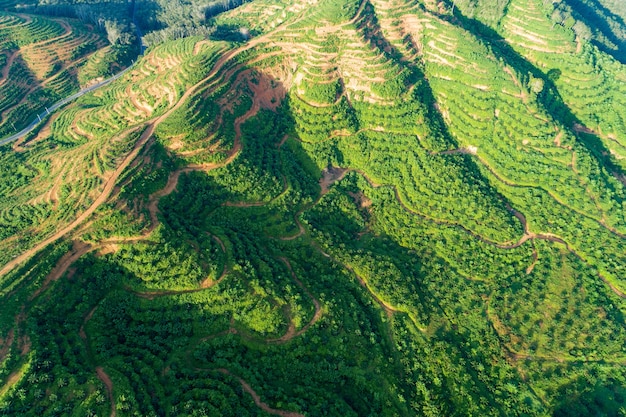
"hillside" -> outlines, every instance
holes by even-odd
[[[48,106],[104,75],[103,71],[98,69],[98,64],[102,57],[95,52],[106,46],[106,39],[94,32],[92,27],[66,19],[53,19],[37,16],[0,12],[0,136],[4,137],[21,129]]]
[[[613,0],[479,0],[253,0],[182,26],[199,35],[160,41],[180,29],[155,14],[150,49],[118,79],[56,111],[32,134],[0,149],[0,410],[0,416],[105,416],[626,416],[626,250],[626,71],[622,56],[623,6]],[[104,38],[75,19],[16,13],[14,2],[0,16],[2,50],[6,104],[0,130],[35,106],[44,91],[52,100],[79,88],[107,54]],[[200,3],[179,3],[186,14]],[[146,18],[152,1],[140,4]]]

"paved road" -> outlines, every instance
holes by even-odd
[[[103,81],[82,90],[53,104],[40,114],[26,127],[19,132],[10,136],[0,139],[0,146],[7,144],[23,137],[32,131],[50,114],[66,104],[84,95],[110,83],[119,78],[129,70],[132,68],[132,64],[131,66],[117,74]],[[136,14],[137,8],[136,1],[133,1],[133,13],[132,18],[139,41],[140,47],[140,56],[142,56],[146,48],[143,42],[143,35],[136,21]]]
[[[29,125],[19,132],[10,136],[4,138],[0,140],[0,146],[11,142],[23,137],[32,131],[50,114],[59,108],[76,99],[101,87],[106,85],[119,78],[132,68],[132,66],[107,79],[80,91],[53,104],[35,118]]]

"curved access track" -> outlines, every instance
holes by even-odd
[[[150,138],[155,128],[183,103],[199,86],[214,75],[218,69],[214,68],[208,76],[185,93],[173,108],[154,120],[142,134],[131,152],[105,184],[105,189],[94,203],[71,224],[10,262],[0,271],[0,275],[7,273],[10,269],[29,258],[49,244],[59,239],[74,229],[87,219],[95,210],[109,198],[117,180],[121,174],[137,156],[140,151]],[[234,125],[235,134],[234,144],[227,158],[223,162],[194,165],[190,165],[179,170],[172,172],[164,188],[150,195],[148,208],[151,220],[151,227],[141,236],[119,239],[107,240],[103,243],[107,244],[113,242],[138,242],[146,239],[158,225],[158,203],[160,199],[170,194],[176,190],[181,173],[195,171],[207,171],[225,166],[232,162],[241,151],[241,125],[250,118],[255,116],[261,108],[261,101],[255,97],[252,106],[249,111],[235,120]],[[51,274],[50,279],[46,278],[46,283],[60,278],[75,261],[86,253],[100,247],[83,244],[82,249],[65,255]],[[164,291],[134,292],[141,297],[151,299],[158,297],[199,291],[213,286],[220,282],[228,272],[226,268],[220,278],[215,281],[206,279],[202,282],[200,288],[196,289],[177,291]],[[45,284],[33,297],[39,294],[47,285]],[[224,56],[219,62],[226,62]],[[220,246],[224,246],[219,240]]]
[[[180,98],[175,105],[162,115],[147,122],[147,126],[133,148],[107,180],[101,193],[88,208],[69,224],[52,235],[6,264],[0,271],[0,276],[4,275],[50,244],[68,234],[90,217],[102,204],[106,202],[112,193],[119,177],[137,156],[152,135],[157,126],[185,103],[187,99],[216,75],[228,61],[240,53],[261,42],[260,37],[242,47],[224,54],[215,64],[206,77],[187,90]],[[182,170],[204,170],[213,169],[231,162],[240,151],[241,124],[254,115],[260,110],[260,102],[256,99],[251,109],[245,114],[235,120],[235,130],[236,134],[235,143],[230,155],[226,160],[219,164],[210,164],[186,167]],[[166,191],[170,193],[175,190],[180,173],[174,173],[170,178]],[[120,136],[127,135],[137,128],[132,128],[124,132]],[[124,73],[120,73],[113,78],[119,78]],[[91,91],[101,85],[91,86]],[[8,139],[4,139],[0,144],[7,143]],[[158,199],[166,194],[154,196]],[[112,82],[112,78],[105,82]],[[10,140],[18,139],[16,137]]]
[[[6,80],[8,76],[10,69],[13,64],[14,61],[19,53],[19,51],[15,51],[9,55],[4,68],[3,69],[0,75],[1,80],[0,81],[0,85],[2,85]]]
[[[277,339],[271,339],[266,342],[277,344],[280,344],[288,342],[294,338],[303,334],[322,317],[322,311],[321,304],[302,283],[297,277],[288,259],[281,257],[280,259],[287,267],[294,281],[312,301],[315,308],[315,312],[313,318],[303,327],[299,330],[296,331],[293,323],[290,323],[288,330],[283,336]]]
[[[257,407],[270,414],[279,416],[284,417],[305,417],[305,415],[300,413],[281,410],[275,409],[270,407],[265,403],[261,401],[260,397],[252,387],[243,379],[233,374],[226,369],[222,368],[216,370],[225,375],[235,378],[241,385],[243,390],[250,394],[253,400]]]
[[[144,240],[152,233],[159,223],[158,216],[159,211],[158,206],[160,199],[167,196],[176,191],[181,174],[187,172],[200,171],[204,172],[223,167],[233,162],[242,150],[241,138],[242,134],[240,126],[259,112],[262,106],[262,97],[255,94],[251,108],[243,115],[235,119],[234,124],[235,136],[233,146],[226,159],[218,163],[195,164],[186,166],[171,173],[164,188],[152,194],[149,199],[148,209],[150,214],[151,224],[150,228],[141,236],[126,239],[134,242]],[[148,291],[137,291],[129,290],[138,296],[147,299],[153,299],[157,297],[168,296],[201,291],[217,284],[228,274],[228,268],[225,267],[220,277],[216,280],[206,279],[201,283],[199,288],[184,290]],[[218,238],[214,237],[225,253],[225,247],[222,241]],[[176,108],[173,108],[166,114],[160,117],[165,118]],[[219,62],[226,62],[226,58],[222,57]],[[205,78],[206,82],[212,75]],[[186,95],[191,94],[189,89]],[[182,98],[179,104],[183,102]]]
[[[111,405],[110,417],[116,417],[116,407],[115,402],[113,396],[113,383],[111,379],[107,373],[106,373],[102,367],[96,367],[96,372],[98,377],[104,384],[106,388],[107,392]]]
[[[79,336],[84,340],[88,339],[87,338],[87,334],[85,332],[85,327],[89,321],[90,321],[93,316],[99,305],[100,304],[95,305],[84,318],[83,323],[80,328],[79,332]]]
[[[417,321],[407,312],[396,307],[384,300],[374,292],[368,284],[366,279],[365,279],[356,272],[353,267],[338,260],[336,258],[325,252],[316,243],[312,243],[313,247],[321,253],[325,257],[330,259],[344,268],[354,275],[360,285],[368,291],[372,297],[380,306],[389,319],[396,313],[402,313],[407,314],[409,318],[416,328],[422,332],[427,332],[424,327],[419,325]]]
[[[64,255],[57,263],[50,273],[46,277],[42,286],[33,293],[30,298],[32,300],[48,288],[51,283],[61,278],[65,272],[69,269],[71,265],[84,255],[96,249],[89,244],[81,241],[74,241],[72,250]]]
[[[392,185],[382,185],[374,183],[364,172],[353,170],[359,173],[369,184],[372,188],[389,187],[393,189],[395,198],[403,209],[411,214],[433,222],[439,225],[445,225],[457,227],[479,240],[485,243],[496,247],[500,249],[508,250],[518,248],[528,241],[536,240],[544,240],[564,245],[567,250],[587,265],[590,264],[562,238],[552,233],[538,233],[530,232],[525,216],[521,213],[509,206],[507,207],[512,214],[520,220],[524,230],[524,234],[517,242],[510,244],[503,244],[491,241],[475,233],[461,225],[455,224],[451,224],[427,217],[420,213],[414,211],[403,203],[396,187]],[[602,273],[598,272],[597,275],[612,291],[621,298],[626,298],[626,293],[610,282]]]
[[[115,184],[122,173],[137,155],[152,133],[154,129],[154,124],[147,129],[143,133],[133,149],[126,157],[105,183],[104,189],[91,205],[72,222],[54,234],[20,255],[5,265],[0,271],[0,276],[4,275],[20,264],[24,262],[50,244],[56,241],[72,231],[90,217],[102,204],[106,202],[114,188]]]
[[[146,122],[146,128],[131,151],[123,160],[106,182],[103,190],[90,207],[69,224],[60,230],[6,264],[0,271],[0,276],[4,275],[28,259],[48,245],[56,241],[66,235],[77,227],[96,211],[111,195],[118,178],[137,156],[152,135],[156,127],[171,114],[185,103],[188,98],[198,91],[206,87],[206,83],[216,76],[226,63],[238,55],[264,42],[273,35],[285,30],[285,27],[280,27],[274,31],[254,39],[241,47],[224,53],[215,63],[213,67],[205,77],[187,90],[167,112]],[[236,136],[233,148],[228,159],[218,164],[191,165],[184,168],[180,171],[205,170],[213,169],[228,164],[236,157],[240,150],[241,124],[258,112],[261,107],[261,100],[254,99],[252,107],[247,113],[236,119],[234,125]],[[53,111],[74,99],[103,86],[120,77],[133,67],[129,67],[111,78],[73,95],[50,107],[48,111]],[[151,217],[155,217],[157,208],[154,201],[172,192],[176,189],[180,173],[174,172],[168,181],[168,187],[153,197],[151,207]],[[40,122],[36,120],[27,128],[13,136],[0,140],[0,146],[21,137],[32,130]],[[127,135],[137,128],[130,128],[119,136]],[[299,20],[304,18],[304,14]],[[48,112],[42,115],[46,116]],[[365,4],[364,0],[361,5]]]
[[[578,209],[567,204],[566,202],[551,191],[536,185],[524,184],[518,184],[504,177],[494,169],[484,157],[480,157],[474,149],[461,148],[453,150],[435,153],[437,155],[448,155],[463,154],[468,155],[477,159],[485,169],[487,169],[498,181],[510,187],[521,188],[532,188],[541,190],[548,194],[555,202],[596,223],[613,234],[623,239],[626,239],[626,235],[622,233],[614,227],[607,224],[604,220],[596,218]],[[575,153],[574,155],[573,164],[575,167]]]

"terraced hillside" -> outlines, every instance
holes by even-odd
[[[106,74],[96,70],[98,58],[92,54],[108,45],[106,39],[92,28],[74,20],[45,18],[40,16],[26,15],[0,12],[0,138],[20,130],[53,103],[75,92]]]
[[[624,415],[626,394],[625,297],[626,293],[624,123],[624,66],[592,42],[551,20],[555,7],[538,0],[517,0],[471,4],[412,0],[255,0],[215,18],[217,24],[236,32],[254,34],[247,42],[234,43],[191,37],[155,45],[125,76],[54,115],[33,138],[1,150],[0,227],[0,415],[203,416],[407,416]]]

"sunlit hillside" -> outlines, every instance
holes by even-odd
[[[620,5],[609,0],[564,1],[566,5],[535,0],[433,1],[425,0],[252,0],[226,11],[196,8],[197,2],[159,9],[159,2],[132,3],[143,11],[161,10],[146,38],[154,42],[120,78],[67,104],[25,137],[0,148],[0,355],[0,415],[114,416],[626,416],[626,331],[624,319],[626,290],[626,72],[619,53],[608,48],[606,28],[593,25],[600,18],[618,37]],[[0,130],[15,118],[11,114],[57,84],[57,99],[98,77],[99,60],[107,58],[106,36],[75,20],[15,13],[0,14],[0,27],[23,27],[24,46],[15,50],[2,46],[6,68],[23,65],[18,74],[40,80],[37,88],[3,75],[0,89],[23,88],[7,99]],[[580,20],[581,7],[597,7],[599,18]],[[191,24],[164,25],[188,12]]]

